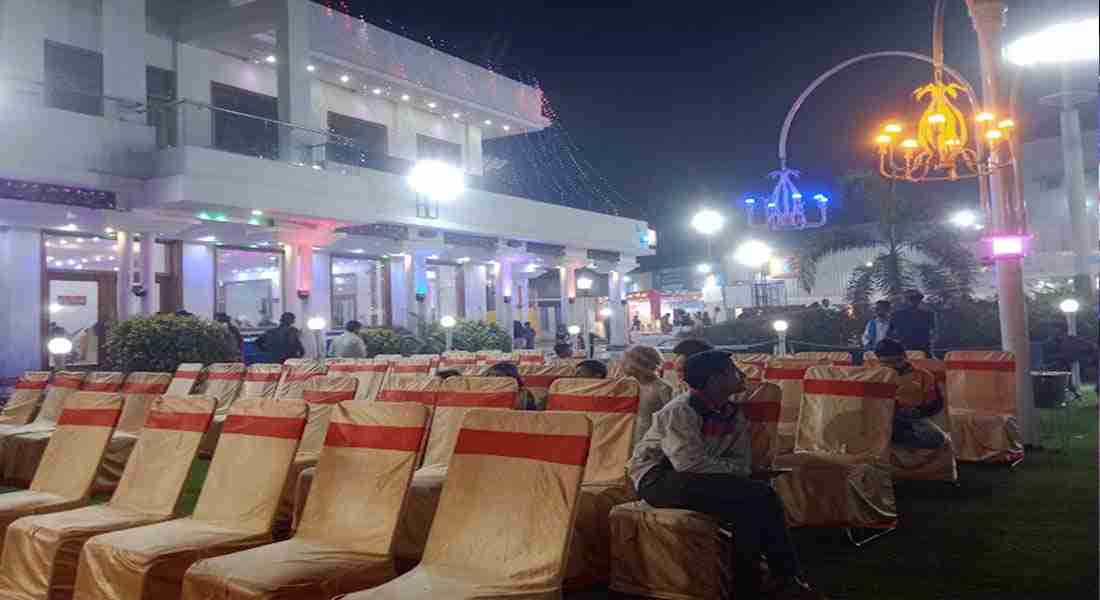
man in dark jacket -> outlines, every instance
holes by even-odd
[[[920,350],[925,352],[928,357],[932,357],[931,350],[935,327],[935,314],[923,302],[923,294],[916,290],[909,290],[905,295],[908,304],[895,312],[891,320],[890,329],[890,336],[900,341],[904,347],[910,350]]]
[[[279,326],[264,333],[257,341],[257,345],[260,349],[270,355],[270,362],[282,364],[288,358],[301,358],[306,354],[300,338],[300,332],[294,325],[297,317],[292,313],[286,312],[281,316]]]

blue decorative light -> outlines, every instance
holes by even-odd
[[[745,204],[750,206],[755,205],[756,201],[755,199],[750,197],[751,198],[746,198],[744,201]]]
[[[775,208],[777,207],[777,203],[773,201],[768,203],[768,208]]]
[[[822,204],[826,204],[829,202],[829,198],[823,194],[817,194],[813,197],[818,203]]]
[[[795,200],[801,200],[803,196],[800,192],[794,192],[791,197]]]

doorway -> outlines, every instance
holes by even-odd
[[[48,368],[55,367],[55,358],[48,353],[46,346],[51,339],[62,336],[72,342],[73,349],[65,359],[66,366],[81,367],[96,367],[104,360],[107,332],[112,324],[117,321],[117,275],[113,272],[84,272],[48,270],[42,300],[44,308],[42,345],[43,363]]]

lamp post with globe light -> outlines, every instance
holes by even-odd
[[[584,299],[581,308],[582,315],[581,326],[579,333],[583,332],[583,339],[585,343],[586,354],[588,358],[592,358],[594,352],[593,345],[589,339],[589,304],[591,299],[590,295],[594,282],[590,277],[587,276],[577,277],[576,286],[580,297]]]
[[[755,270],[757,280],[754,284],[754,305],[764,305],[767,301],[762,301],[760,295],[756,291],[758,286],[764,286],[763,298],[767,298],[767,276],[765,268],[769,263],[773,254],[771,247],[765,243],[758,240],[747,240],[738,247],[734,254],[734,260],[740,264]]]
[[[1077,334],[1077,313],[1080,308],[1080,303],[1075,299],[1072,298],[1061,301],[1059,308],[1065,315],[1067,327],[1067,335],[1074,338]],[[1072,383],[1075,388],[1079,388],[1081,384],[1080,365],[1079,361],[1075,360],[1072,364]]]
[[[318,361],[323,364],[325,360],[325,354],[323,332],[327,324],[324,318],[318,317],[312,317],[307,322],[307,328],[313,333],[316,349],[316,357]]]
[[[47,347],[48,352],[53,356],[55,368],[58,370],[64,369],[66,365],[66,359],[73,349],[73,345],[72,341],[64,337],[56,337],[49,340]]]
[[[445,351],[449,352],[452,350],[453,342],[453,330],[457,323],[455,317],[447,315],[440,318],[440,326],[444,329],[445,337]]]
[[[786,338],[789,325],[787,321],[783,320],[775,320],[772,325],[777,334],[779,339],[776,350],[776,356],[787,356],[787,342]]]
[[[1083,138],[1078,106],[1084,104],[1092,106],[1097,96],[1095,88],[1087,91],[1072,90],[1069,66],[1075,63],[1095,61],[1100,57],[1100,41],[1096,34],[1100,20],[1094,19],[1074,23],[1058,24],[1021,38],[1005,47],[1005,58],[1020,68],[1013,89],[1012,105],[1016,103],[1021,75],[1029,68],[1053,65],[1061,67],[1062,85],[1061,92],[1040,99],[1043,104],[1061,109],[1060,121],[1064,180],[1070,220],[1071,242],[1074,255],[1074,286],[1077,296],[1089,301],[1094,295],[1090,274],[1089,256],[1094,251],[1097,231],[1090,228],[1092,218],[1088,213],[1086,205],[1086,179]]]
[[[708,208],[704,208],[694,215],[691,224],[694,229],[703,236],[706,244],[706,262],[697,266],[697,272],[706,275],[711,275],[714,271],[712,248],[712,237],[721,231],[725,225],[725,218],[718,212]],[[728,318],[728,309],[724,278],[720,277],[707,278],[709,282],[713,280],[720,287],[721,291],[723,319]],[[719,274],[724,270],[719,269]],[[721,267],[721,260],[718,265]]]

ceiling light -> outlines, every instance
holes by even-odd
[[[384,91],[380,88],[374,88],[371,92],[375,95],[381,95],[383,92]]]
[[[316,67],[313,65],[311,64],[306,66],[306,68],[308,72],[314,72],[316,71]]]
[[[434,102],[428,102],[427,105],[429,108],[433,109],[437,107],[437,104]]]
[[[488,125],[492,125],[492,121],[487,119],[487,120],[484,121],[484,124],[488,126]]]
[[[252,210],[251,213],[254,216],[261,216],[264,214],[262,210]]]
[[[461,113],[457,112],[453,112],[451,116],[455,119],[459,119],[461,117]]]
[[[345,74],[340,76],[340,81],[343,83],[348,83],[351,79],[349,75]]]
[[[60,230],[65,231],[78,231],[79,229],[77,225],[72,223],[69,223],[59,228]]]
[[[277,61],[277,57],[274,55],[267,55],[264,60],[269,64],[275,64]]]
[[[510,125],[503,125],[502,128],[505,131],[510,131],[511,128]]]
[[[365,253],[365,250],[363,249],[355,249],[351,251],[356,254],[361,254]]]
[[[404,94],[401,96],[401,100],[404,101],[408,102],[411,99],[409,95],[408,94]]]
[[[106,227],[104,230],[104,232],[108,234],[112,234],[115,233],[115,229],[114,229],[110,227]]]
[[[216,242],[217,238],[214,236],[205,236],[203,237],[197,238],[197,241],[202,242]]]

